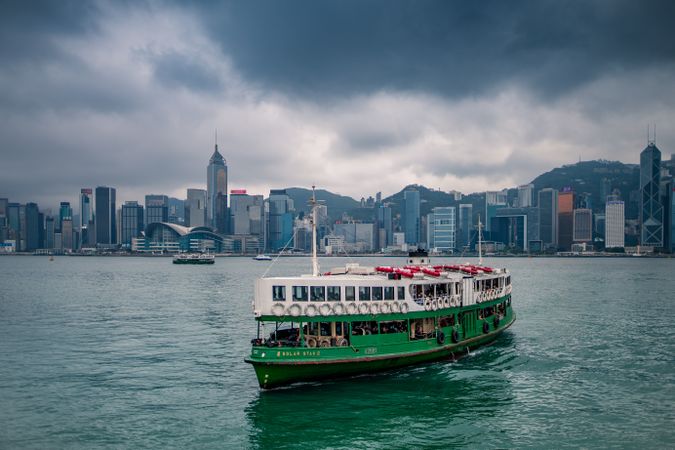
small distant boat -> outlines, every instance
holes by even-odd
[[[197,253],[193,254],[189,254],[181,253],[173,257],[173,264],[215,264],[215,256],[210,254],[199,254]]]
[[[260,254],[256,256],[252,259],[259,261],[271,261],[272,259],[272,257],[262,254]]]

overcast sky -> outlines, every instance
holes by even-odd
[[[117,186],[119,200],[143,200],[144,194],[161,193],[183,198],[187,187],[205,188],[207,167],[217,128],[220,151],[229,163],[230,187],[267,195],[270,188],[311,185],[358,198],[381,191],[388,196],[410,183],[466,193],[514,186],[531,181],[538,174],[565,163],[601,158],[636,163],[646,143],[647,123],[657,123],[657,144],[667,159],[675,150],[675,4],[671,1],[378,1],[256,1],[205,2],[196,6],[185,2],[2,2],[0,17],[0,197],[52,207],[62,200],[76,201],[80,187]]]

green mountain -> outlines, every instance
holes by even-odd
[[[359,208],[361,203],[350,197],[332,193],[321,189],[316,189],[316,198],[327,206],[329,217],[333,220],[339,220],[342,216],[343,212]],[[311,189],[307,189],[298,187],[286,188],[287,194],[291,197],[294,202],[294,206],[297,211],[309,212],[309,203],[312,193]]]

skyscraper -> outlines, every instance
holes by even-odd
[[[219,152],[217,143],[216,142],[214,152],[209,161],[207,168],[207,221],[209,226],[221,233],[226,233],[228,219],[227,208],[227,168],[226,161]]]
[[[139,205],[137,201],[126,201],[122,207],[121,214],[121,237],[120,244],[126,248],[130,248],[131,246],[132,239],[140,236],[144,228],[144,221],[143,206]]]
[[[267,228],[269,237],[267,241],[267,245],[271,251],[276,252],[281,250],[285,247],[289,247],[293,234],[293,216],[294,206],[293,201],[284,189],[279,190],[271,190],[268,200],[269,209],[268,216],[268,226]]]
[[[230,193],[230,224],[229,229],[231,234],[238,235],[255,235],[260,236],[263,230],[262,223],[264,219],[264,200],[262,195],[248,195],[245,190],[232,190]]]
[[[564,251],[569,251],[571,248],[573,237],[574,217],[573,219],[574,201],[574,193],[571,188],[567,187],[563,189],[563,191],[558,193],[558,248]]]
[[[390,207],[386,205],[379,205],[377,213],[377,231],[378,245],[380,249],[393,244],[393,232],[392,211]]]
[[[573,241],[578,242],[588,242],[592,241],[592,210],[584,208],[574,209],[573,214]]]
[[[640,227],[641,245],[655,247],[663,247],[664,238],[663,221],[664,223],[663,211],[663,206],[661,202],[660,193],[661,152],[652,140],[648,145],[641,153],[640,158],[640,191],[641,195],[640,206]]]
[[[116,244],[117,240],[116,231],[116,188],[99,186],[95,190],[95,218],[96,240],[97,245],[101,245],[108,246]]]
[[[622,201],[612,199],[608,199],[605,210],[605,248],[623,248],[625,244],[625,223],[624,202]]]
[[[80,235],[81,247],[86,247],[91,243],[90,238],[90,232],[89,227],[93,220],[92,207],[93,204],[92,197],[93,192],[91,188],[82,188],[80,195]]]
[[[459,215],[457,228],[458,230],[457,246],[460,248],[471,245],[473,232],[473,223],[472,219],[473,213],[473,204],[459,204]]]
[[[25,249],[27,251],[33,251],[41,247],[40,239],[40,229],[41,225],[39,221],[39,212],[38,205],[34,203],[27,203],[25,214],[26,226]]]
[[[189,188],[187,191],[187,199],[185,203],[185,217],[186,225],[190,227],[202,227],[206,225],[206,213],[207,191],[202,189],[195,189]]]
[[[533,202],[534,184],[525,184],[527,185],[522,185],[518,187],[518,207],[529,207],[533,206]]]
[[[456,237],[456,224],[455,207],[436,207],[432,209],[432,213],[427,216],[428,230],[427,242],[429,249],[433,249],[440,252],[452,252],[456,247],[455,241]]]
[[[60,203],[59,212],[59,230],[63,229],[62,228],[62,222],[65,220],[72,220],[73,213],[72,212],[72,208],[70,204],[70,202],[62,202]]]
[[[557,248],[557,235],[558,213],[558,194],[557,190],[550,188],[546,188],[539,191],[538,196],[538,206],[540,210],[540,237],[545,248]]]
[[[45,222],[45,248],[50,249],[55,249],[55,222],[53,216],[47,216]]]
[[[145,195],[145,212],[146,218],[145,222],[148,224],[160,222],[168,223],[169,217],[169,200],[167,195]]]
[[[420,192],[414,189],[404,190],[404,222],[405,242],[409,245],[417,245],[420,241]]]

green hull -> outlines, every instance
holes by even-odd
[[[492,321],[488,321],[488,329],[485,333],[482,328],[469,330],[458,324],[452,327],[445,327],[440,329],[449,340],[439,344],[436,338],[413,340],[387,341],[385,336],[378,340],[371,338],[371,342],[354,343],[348,347],[317,348],[295,347],[254,347],[251,356],[245,361],[253,365],[261,388],[268,389],[279,387],[302,381],[311,381],[336,378],[381,371],[433,361],[456,358],[462,356],[472,349],[491,343],[515,321],[515,313],[509,308],[508,313],[496,327]],[[461,337],[457,343],[448,342],[455,329]]]

